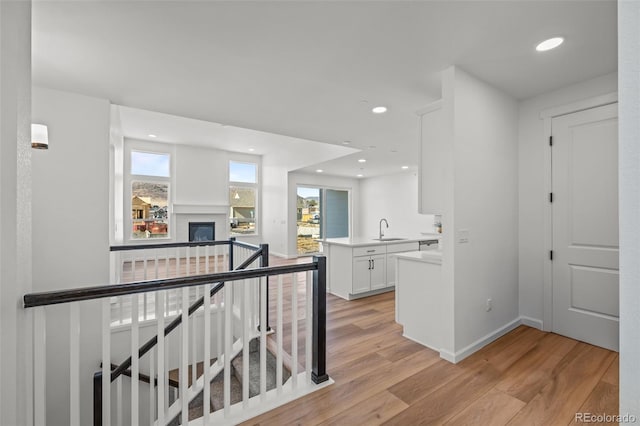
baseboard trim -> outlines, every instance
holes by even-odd
[[[521,324],[524,325],[531,326],[529,327],[540,329],[538,330],[543,330],[543,321],[541,320],[525,316],[520,316]]]
[[[534,318],[523,316],[519,316],[519,317],[479,339],[461,350],[454,353],[444,349],[440,349],[440,357],[445,360],[455,364],[461,361],[481,349],[485,346],[501,337],[521,325],[524,325],[542,330],[543,322],[540,320]]]
[[[441,350],[441,358],[453,363],[457,363],[461,361],[479,350],[485,346],[506,334],[522,324],[520,316],[500,328],[486,335],[464,348],[454,353]]]

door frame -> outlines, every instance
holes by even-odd
[[[563,105],[542,110],[540,114],[540,119],[544,120],[544,143],[550,148],[544,150],[544,162],[543,166],[544,176],[544,191],[542,195],[546,201],[544,209],[544,250],[543,257],[544,261],[543,282],[543,312],[542,331],[552,331],[553,327],[553,270],[550,255],[553,245],[553,217],[552,204],[549,200],[549,195],[552,191],[552,157],[549,142],[552,132],[552,120],[558,117],[602,106],[618,103],[618,92],[613,92],[602,95]]]
[[[340,187],[336,186],[319,184],[315,183],[316,184],[294,183],[296,197],[297,195],[297,191],[299,187],[318,189],[322,191],[322,194],[320,202],[321,212],[321,221],[325,221],[326,215],[325,208],[326,208],[324,200],[325,198],[325,194],[324,190],[346,191],[348,194],[348,228],[349,238],[352,238],[353,234],[353,188],[349,187]],[[302,257],[320,253],[322,252],[303,254],[298,254],[298,247],[296,241],[295,248],[295,253],[294,257]],[[297,237],[297,221],[295,221],[295,228],[294,233]],[[321,229],[323,228],[323,224],[321,222]],[[321,234],[320,238],[324,238]]]

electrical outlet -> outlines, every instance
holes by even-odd
[[[469,241],[469,230],[467,229],[459,229],[458,232],[458,243],[468,243]]]
[[[490,297],[486,302],[486,312],[488,312],[492,310],[492,300]]]

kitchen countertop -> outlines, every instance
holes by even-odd
[[[404,239],[389,241],[380,241],[373,239],[376,237],[366,237],[344,238],[336,238],[318,239],[318,241],[324,244],[331,244],[350,247],[358,247],[378,245],[386,245],[406,243],[416,242],[433,239],[437,239],[441,238],[442,234],[432,233],[434,234],[422,234],[418,236],[408,237],[398,237]],[[387,236],[391,238],[392,236]]]
[[[403,259],[420,262],[436,264],[442,264],[442,251],[438,250],[428,250],[426,251],[420,251],[406,252],[394,254],[392,256]]]

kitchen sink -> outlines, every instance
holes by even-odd
[[[406,240],[407,238],[389,237],[385,237],[381,238],[376,238],[373,240],[380,241],[395,241]]]

